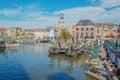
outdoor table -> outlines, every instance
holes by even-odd
[[[98,65],[98,62],[90,62],[91,65]]]
[[[92,59],[91,62],[98,62],[98,60],[94,59]]]

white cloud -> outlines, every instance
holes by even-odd
[[[120,16],[119,15],[120,13],[119,8],[113,9],[110,11],[108,11],[101,7],[77,7],[79,8],[74,8],[62,10],[60,11],[54,12],[54,14],[58,14],[62,12],[65,13],[66,21],[67,19],[68,24],[76,24],[79,20],[84,19],[92,19],[90,20],[98,22],[109,21],[118,21],[116,22],[120,21]]]
[[[60,13],[64,13],[65,14],[65,18],[66,24],[68,24],[70,26],[76,24],[79,20],[84,19],[91,19],[91,20],[96,22],[111,21],[117,23],[119,23],[120,19],[120,9],[119,7],[112,9],[109,11],[108,11],[103,7],[99,6],[93,7],[92,6],[84,7],[71,8],[58,11],[53,12],[51,13],[44,11],[34,11],[34,7],[35,6],[31,7],[27,6],[29,7],[21,7],[14,9],[0,10],[0,14],[3,14],[5,16],[9,16],[7,17],[12,16],[13,18],[13,20],[9,21],[1,20],[0,22],[0,26],[11,27],[13,27],[20,26],[25,28],[30,27],[42,27],[53,26],[57,24],[59,20],[59,15]],[[15,21],[14,18],[19,18],[20,20]],[[20,17],[15,17],[18,16]],[[23,21],[20,21],[21,20]]]
[[[47,22],[43,21],[33,21],[35,20],[31,21],[6,21],[0,20],[0,27],[4,27],[8,28],[15,27],[22,27],[24,29],[28,28],[33,29],[31,28],[36,28],[43,27],[41,28],[52,26],[53,27],[55,23],[54,21],[54,24],[52,20],[50,21],[45,21]]]
[[[0,10],[0,14],[5,15],[3,16],[14,17],[17,15],[23,14],[22,13],[20,8],[15,8],[17,9],[8,9]]]
[[[120,6],[120,0],[101,0],[102,4],[100,5],[105,8],[109,8],[113,7]]]

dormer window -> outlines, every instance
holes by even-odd
[[[78,26],[82,26],[82,23],[79,23]]]
[[[91,24],[92,23],[88,22],[88,26],[91,26]]]
[[[105,25],[104,30],[108,30],[108,26],[106,26]]]
[[[113,30],[117,30],[117,26],[113,26]]]

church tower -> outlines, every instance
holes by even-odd
[[[64,26],[65,24],[64,17],[64,13],[61,13],[60,16],[59,25]]]
[[[60,13],[59,17],[59,21],[57,25],[55,25],[55,30],[60,33],[62,29],[64,29],[68,30],[68,28],[66,24],[65,23],[64,17],[64,13]]]

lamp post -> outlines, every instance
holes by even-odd
[[[113,70],[109,69],[109,80],[112,80],[112,71]]]
[[[86,71],[88,71],[89,65],[89,61],[86,61]]]

